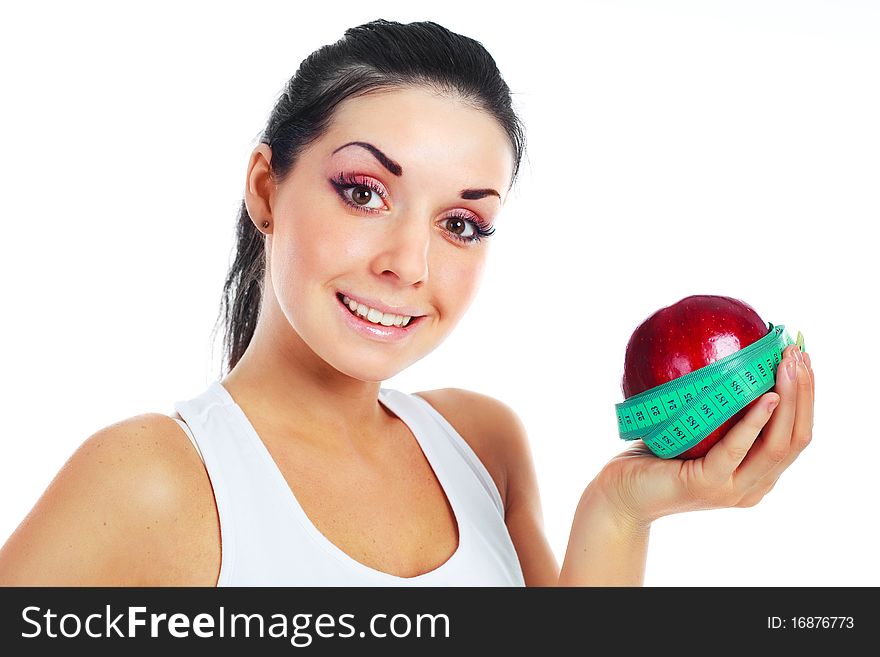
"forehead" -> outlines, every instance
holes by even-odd
[[[459,98],[420,87],[406,87],[379,91],[347,99],[337,106],[326,134],[321,140],[323,151],[328,154],[341,145],[351,141],[366,141],[375,145],[403,166],[404,176],[421,168],[451,167],[468,176],[490,177],[494,183],[505,188],[512,174],[514,153],[509,138],[496,118]],[[349,153],[360,149],[345,149]]]

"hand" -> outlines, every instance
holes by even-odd
[[[703,457],[690,460],[658,458],[641,440],[611,460],[602,471],[596,481],[606,499],[628,520],[644,523],[666,515],[693,510],[729,507],[749,507],[755,505],[773,488],[780,476],[794,461],[811,440],[813,424],[814,378],[809,357],[792,344],[785,351],[777,371],[776,384],[773,390],[762,395],[739,421]],[[794,382],[785,375],[787,364],[794,362],[798,378]],[[778,404],[773,411],[767,407],[776,400]]]

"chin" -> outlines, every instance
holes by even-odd
[[[341,353],[337,347],[331,345],[328,352],[324,355],[319,354],[328,365],[343,375],[359,380],[369,382],[381,382],[391,378],[399,373],[418,360],[421,356],[412,359],[409,354],[371,353],[366,350],[353,349]]]
[[[399,366],[395,367],[390,363],[384,366],[368,367],[363,366],[339,367],[334,366],[338,371],[347,376],[362,381],[380,383],[393,377],[405,369],[407,365]]]

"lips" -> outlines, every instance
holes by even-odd
[[[365,319],[372,323],[387,326],[405,327],[409,324],[412,318],[410,315],[399,314],[388,312],[384,312],[350,298],[346,295],[337,295],[352,314]]]
[[[342,293],[336,295],[341,316],[346,324],[355,332],[366,338],[383,342],[393,342],[407,338],[416,326],[419,326],[425,315],[413,317],[406,326],[385,325],[374,323],[352,311],[343,301]]]

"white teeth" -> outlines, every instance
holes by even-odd
[[[412,318],[411,316],[405,316],[382,312],[359,303],[343,295],[343,302],[352,312],[365,319],[373,323],[389,326],[405,327],[409,324]]]

